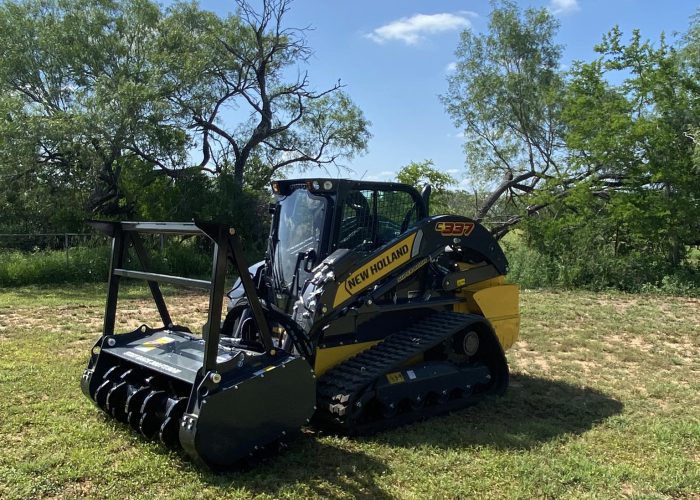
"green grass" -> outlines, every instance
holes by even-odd
[[[45,283],[90,282],[102,282],[106,280],[109,263],[109,247],[73,247],[66,251],[49,250],[45,251],[27,252],[12,250],[0,249],[0,286],[16,286]]]
[[[82,283],[104,282],[107,278],[109,267],[110,248],[106,246],[84,247],[70,247],[67,252],[62,250],[48,250],[31,252],[14,250],[0,249],[0,287],[46,284],[52,285],[70,283],[84,284]],[[212,263],[211,252],[203,250],[196,245],[196,240],[167,244],[163,250],[154,251],[151,257],[151,271],[187,276],[210,277]],[[133,257],[127,263],[127,267],[141,269]],[[259,260],[258,255],[252,255],[252,262]]]
[[[0,291],[0,498],[54,497],[166,498],[277,497],[465,498],[610,497],[698,498],[700,485],[700,300],[690,298],[580,292],[525,291],[522,296],[522,329],[520,341],[507,353],[512,370],[511,386],[504,397],[449,415],[366,438],[342,438],[310,429],[284,453],[247,472],[214,475],[196,468],[187,458],[142,439],[105,416],[80,393],[79,381],[90,347],[98,335],[103,309],[104,285],[62,288],[32,287]],[[124,289],[120,327],[125,329],[156,317],[143,288]],[[203,320],[205,297],[171,292],[178,322],[194,325]]]

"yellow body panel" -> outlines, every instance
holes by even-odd
[[[316,355],[314,370],[317,376],[321,375],[331,368],[343,361],[377,344],[380,340],[350,344],[349,345],[326,348],[317,348]]]
[[[520,326],[519,301],[519,286],[514,284],[505,284],[505,276],[500,276],[473,284],[459,291],[459,295],[466,299],[466,303],[458,304],[453,308],[456,312],[481,314],[489,320],[494,329],[501,346],[505,350],[511,347],[518,338]]]
[[[500,343],[504,350],[512,346],[519,336],[520,319],[519,308],[519,286],[514,284],[506,284],[504,275],[472,284],[458,291],[457,295],[467,300],[454,306],[455,312],[480,314],[487,318],[493,327]],[[321,375],[343,361],[379,343],[381,340],[357,343],[334,347],[317,349],[314,370],[317,376]],[[406,362],[406,366],[421,362],[424,356],[420,355]],[[473,267],[467,264],[460,264],[461,270]]]

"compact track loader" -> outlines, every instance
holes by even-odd
[[[428,216],[429,187],[421,193],[403,184],[327,179],[280,180],[271,184],[277,201],[271,205],[272,222],[266,258],[248,269],[234,225],[203,223],[92,222],[93,226],[114,238],[103,333],[94,346],[80,386],[101,409],[148,438],[157,438],[169,447],[180,448],[200,463],[214,469],[233,467],[248,457],[278,449],[310,422],[347,434],[372,432],[463,408],[493,394],[502,394],[508,383],[508,369],[504,352],[519,335],[518,287],[503,281],[508,268],[502,249],[486,229],[471,219],[453,215]],[[206,235],[215,244],[211,282],[153,273],[141,233]],[[129,333],[114,334],[119,284],[123,278],[147,280],[163,324],[155,329],[144,325]],[[208,318],[201,335],[173,322],[159,287],[160,282],[210,290]],[[225,275],[230,261],[240,277],[225,295]],[[131,249],[141,269],[126,269]]]

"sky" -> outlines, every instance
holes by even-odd
[[[287,27],[312,27],[305,36],[314,53],[306,66],[312,86],[319,90],[326,89],[339,80],[370,122],[369,153],[344,162],[351,172],[341,172],[340,176],[373,180],[393,180],[397,171],[410,162],[432,159],[437,169],[455,176],[464,188],[468,185],[461,132],[452,123],[438,97],[447,91],[447,76],[455,59],[454,54],[461,30],[470,29],[479,34],[487,29],[490,6],[488,0],[295,0],[286,18]],[[517,2],[522,8],[541,7],[549,9],[561,23],[557,42],[564,46],[562,65],[566,69],[574,60],[592,60],[596,55],[592,48],[615,24],[620,27],[626,40],[636,27],[644,37],[656,42],[663,31],[671,41],[688,28],[691,17],[700,7],[697,2],[682,0],[534,0]],[[233,1],[222,0],[200,0],[201,7],[222,14],[232,10]]]

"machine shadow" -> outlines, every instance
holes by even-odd
[[[622,412],[624,404],[598,390],[530,375],[516,374],[511,376],[511,384],[505,396],[484,401],[470,408],[371,436],[346,438],[356,444],[379,444],[405,448],[428,446],[453,450],[480,446],[508,450],[527,450],[559,437],[580,435],[609,418]],[[336,497],[340,493],[355,498],[392,498],[378,483],[381,476],[389,471],[386,463],[360,450],[358,446],[335,446],[327,441],[316,437],[323,435],[323,431],[311,431],[292,442],[289,449],[262,461],[249,468],[217,473],[200,469],[181,453],[184,465],[198,471],[200,481],[223,492],[235,488],[243,488],[253,495],[267,494],[274,497],[283,494],[294,494],[296,484],[307,493],[311,488],[314,497]]]
[[[365,438],[367,440],[394,446],[409,447],[428,445],[446,449],[464,448],[474,446],[484,446],[500,449],[528,449],[565,435],[580,435],[612,416],[622,412],[624,404],[592,387],[577,386],[561,381],[521,374],[512,374],[510,385],[504,397],[488,399],[470,408],[447,415]]]
[[[282,494],[298,496],[300,492],[295,493],[294,484],[304,488],[304,494],[308,495],[308,489],[313,490],[312,496],[318,498],[332,498],[340,495],[352,498],[388,499],[393,497],[377,485],[378,478],[388,470],[385,463],[360,451],[337,447],[320,441],[306,434],[290,444],[290,450],[269,458],[250,468],[218,474],[200,470],[200,480],[225,492],[233,488],[245,488],[252,496],[265,495],[276,497]]]

